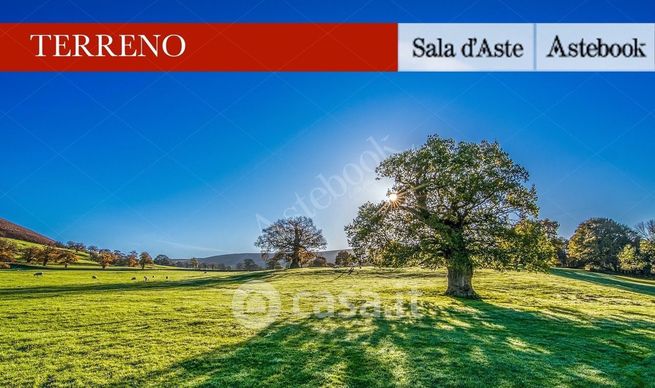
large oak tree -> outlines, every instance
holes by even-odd
[[[268,261],[278,262],[283,260],[289,263],[289,268],[299,268],[305,262],[314,257],[317,250],[322,249],[326,247],[326,241],[322,234],[322,231],[315,226],[311,218],[300,216],[278,220],[268,227],[262,230],[262,234],[254,244],[261,249],[262,257]]]
[[[527,170],[515,163],[498,144],[484,141],[480,143],[458,142],[432,135],[423,146],[392,155],[382,162],[376,170],[379,178],[392,179],[393,185],[387,201],[364,204],[352,224],[346,227],[349,242],[354,249],[356,256],[377,264],[395,266],[418,265],[433,267],[446,266],[448,283],[447,294],[464,297],[477,297],[471,282],[475,266],[502,268],[544,269],[555,253],[546,236],[545,226],[536,220],[538,213],[536,190],[526,185],[529,177]]]

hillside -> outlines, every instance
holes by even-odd
[[[265,266],[265,262],[261,257],[261,253],[236,253],[234,254],[229,254],[219,255],[202,258],[198,258],[199,262],[210,264],[223,264],[227,266],[234,266],[240,262],[242,262],[246,259],[251,259],[261,266]],[[317,254],[320,256],[325,257],[328,262],[334,263],[337,255],[341,250],[330,250],[328,251],[322,251]]]
[[[51,239],[38,233],[4,219],[0,218],[0,237],[8,238],[40,244],[46,245],[53,244],[54,240]]]

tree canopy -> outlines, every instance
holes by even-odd
[[[151,265],[153,264],[153,260],[150,254],[149,253],[144,251],[139,256],[139,264],[143,270],[147,265]]]
[[[117,258],[115,254],[107,249],[102,249],[104,250],[100,250],[97,254],[92,256],[101,266],[104,270],[107,266],[114,264]]]
[[[338,252],[335,258],[335,265],[340,266],[350,266],[355,264],[355,259],[352,254],[348,251],[344,250]]]
[[[3,264],[5,263],[14,261],[15,256],[18,252],[17,246],[11,242],[0,238],[0,268],[7,268],[10,266],[7,264]]]
[[[155,257],[154,262],[155,264],[160,265],[167,266],[171,266],[175,263],[166,255],[164,254],[160,254]]]
[[[79,259],[76,253],[72,251],[68,250],[59,250],[56,260],[56,262],[63,264],[65,268],[68,268],[68,265],[72,264],[78,261]]]
[[[611,219],[605,218],[592,218],[580,224],[569,241],[568,246],[568,252],[569,258],[575,266],[586,266],[591,269],[618,271],[619,267],[619,255],[626,245],[635,243],[636,234],[630,228]]]
[[[326,241],[322,234],[322,231],[315,226],[311,218],[300,216],[284,219],[280,219],[268,227],[262,230],[262,234],[254,244],[261,249],[262,256],[265,260],[278,262],[283,260],[289,263],[289,268],[299,268],[304,263],[315,256],[317,250],[326,248]]]
[[[356,256],[364,260],[383,265],[400,266],[409,265],[446,266],[448,270],[448,295],[477,297],[471,283],[475,266],[491,266],[497,268],[544,269],[552,258],[553,249],[548,242],[546,226],[536,220],[538,213],[536,189],[527,185],[529,175],[526,169],[514,162],[498,143],[483,141],[479,143],[460,142],[431,135],[423,146],[392,155],[382,162],[376,169],[379,178],[392,179],[393,185],[386,202],[364,204],[353,222],[345,229]]]

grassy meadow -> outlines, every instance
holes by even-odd
[[[265,384],[276,386],[316,385],[321,386],[478,386],[482,384],[498,386],[650,386],[655,380],[655,281],[558,269],[549,274],[478,271],[473,281],[482,300],[468,301],[443,296],[446,283],[444,271],[364,269],[348,274],[332,269],[308,269],[253,273],[170,270],[45,270],[43,277],[35,277],[33,269],[0,271],[0,386],[249,386]],[[278,318],[266,328],[244,327],[231,313],[236,288],[251,280],[265,281],[280,292],[281,308]],[[322,317],[312,313],[329,299],[332,294],[337,302],[333,316]],[[378,296],[382,313],[377,317],[371,304]],[[349,304],[339,304],[339,295],[347,290]],[[416,301],[416,311],[411,310],[412,299]]]

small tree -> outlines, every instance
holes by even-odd
[[[326,247],[326,241],[322,234],[321,230],[316,228],[311,218],[301,216],[278,220],[270,226],[262,230],[262,234],[254,244],[261,249],[262,257],[265,261],[271,260],[278,261],[283,260],[289,263],[289,268],[300,268],[304,262],[311,258],[315,257],[316,251]]]
[[[260,270],[261,268],[258,264],[257,265],[253,259],[248,258],[243,261],[243,269],[247,271],[253,271]]]
[[[85,251],[86,249],[86,247],[84,243],[76,242],[72,241],[68,241],[66,245],[66,247],[70,249],[75,251],[76,253],[81,251]]]
[[[650,274],[655,266],[655,241],[645,240],[641,240],[639,246],[639,251],[641,258],[644,263],[644,274]]]
[[[41,249],[41,248],[34,246],[29,246],[24,248],[21,252],[21,256],[23,260],[28,263],[32,263],[38,261],[40,255]]]
[[[618,261],[620,270],[624,272],[629,273],[641,272],[644,270],[645,264],[643,260],[642,260],[636,247],[632,245],[627,245],[618,253]]]
[[[137,252],[133,250],[127,254],[127,266],[131,268],[136,267],[139,265],[139,257]]]
[[[48,263],[52,261],[56,262],[58,258],[59,254],[59,249],[56,248],[52,246],[47,246],[42,249],[41,249],[39,253],[38,260],[44,267],[47,266]]]
[[[197,269],[199,265],[199,263],[198,259],[194,257],[195,258],[190,259],[189,263],[190,265],[193,269]]]
[[[109,266],[115,263],[116,259],[116,255],[112,252],[108,250],[104,249],[106,250],[101,250],[97,255],[97,262],[101,265],[102,269],[106,269]]]
[[[636,231],[641,238],[648,241],[655,242],[655,220],[651,220],[639,223],[636,227]]]
[[[154,262],[155,264],[165,266],[171,266],[173,265],[173,261],[166,255],[162,254],[160,254],[155,257]]]
[[[151,265],[153,264],[153,260],[150,254],[149,253],[144,251],[140,254],[139,259],[139,265],[141,266],[142,270],[145,269],[146,265]]]
[[[327,267],[327,259],[324,257],[318,256],[310,260],[309,261],[308,266],[311,267]]]
[[[566,251],[567,241],[566,239],[558,235],[559,226],[559,222],[552,220],[548,219],[540,220],[541,228],[550,242],[552,246],[555,250],[555,256],[551,264],[554,265],[563,267],[567,265],[568,260]]]
[[[503,260],[501,268],[510,268],[516,270],[520,270],[531,267],[534,263],[553,264],[557,263],[557,251],[553,242],[554,239],[551,230],[552,224],[547,221],[536,221],[524,219],[518,222],[513,228],[508,238],[501,238],[499,246],[504,252],[505,260]],[[492,261],[485,265],[491,267],[495,267],[496,262]]]
[[[57,258],[57,262],[63,264],[66,269],[67,269],[69,264],[72,264],[78,261],[79,259],[76,253],[69,250],[60,250],[58,255]]]
[[[283,269],[282,265],[277,261],[275,260],[265,260],[266,269],[271,270],[276,270]]]
[[[649,220],[649,221],[638,224],[636,230],[641,239],[639,246],[639,251],[645,264],[644,272],[649,274],[655,266],[655,220]]]
[[[126,254],[119,250],[114,250],[113,253],[115,258],[114,265],[121,266],[127,266],[129,261],[128,257]]]
[[[6,263],[12,262],[15,260],[15,256],[17,255],[19,251],[16,245],[9,241],[0,238],[0,264],[3,268],[7,268],[10,266]]]
[[[350,266],[354,264],[355,264],[353,255],[348,251],[344,250],[337,252],[337,254],[335,260],[335,265],[340,266]]]

